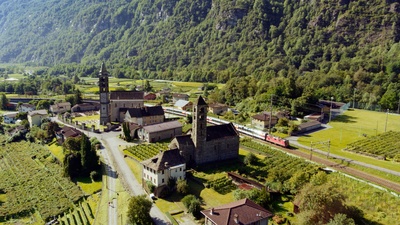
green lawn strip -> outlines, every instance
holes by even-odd
[[[299,143],[309,146],[313,141],[315,148],[327,151],[320,146],[316,146],[316,142],[326,141],[330,140],[330,152],[350,159],[359,161],[396,171],[400,171],[400,164],[395,164],[385,161],[342,150],[349,144],[358,140],[364,140],[371,136],[375,135],[384,131],[385,122],[387,114],[377,112],[361,110],[357,110],[353,111],[347,111],[343,115],[336,118],[329,124],[332,128],[323,130],[299,137]],[[400,125],[400,116],[396,115],[392,115],[388,115],[387,131],[392,130],[397,130]],[[367,137],[363,136],[364,133]],[[378,123],[378,129],[376,128]]]
[[[48,147],[48,148],[53,155],[61,162],[63,162],[64,158],[65,155],[64,155],[62,146],[59,145],[58,142],[52,142]]]
[[[102,181],[94,181],[89,177],[80,177],[76,179],[77,184],[80,186],[81,190],[90,195],[97,192],[101,190],[102,186]]]

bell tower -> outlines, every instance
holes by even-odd
[[[109,74],[104,63],[104,61],[101,66],[101,68],[99,72],[99,83],[100,103],[100,123],[101,125],[105,125],[110,122],[110,108],[109,103],[110,105],[109,92],[109,79],[108,81]]]
[[[192,135],[192,139],[194,143],[196,154],[195,152],[196,157],[203,149],[205,145],[206,141],[207,133],[206,135],[207,125],[207,114],[208,106],[205,101],[201,96],[199,96],[196,103],[194,104],[193,111],[192,116],[193,114]]]

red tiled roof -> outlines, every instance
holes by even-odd
[[[262,219],[272,217],[273,215],[272,213],[250,200],[246,198],[241,200],[224,205],[220,206],[214,208],[201,211],[202,214],[207,217],[211,220],[217,225],[236,225],[238,224],[235,220],[236,215],[240,224],[249,224],[254,223]]]

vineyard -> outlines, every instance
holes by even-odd
[[[236,189],[236,187],[232,182],[232,180],[225,176],[225,177],[218,178],[214,180],[208,182],[208,186],[216,191],[221,194],[226,194]]]
[[[400,143],[398,139],[400,132],[389,131],[384,133],[361,140],[351,143],[345,148],[346,151],[350,151],[356,153],[370,156],[374,157],[378,157],[382,159],[391,159],[395,161],[400,162]]]
[[[80,202],[78,206],[74,208],[69,210],[69,213],[59,217],[58,220],[61,225],[80,225],[93,224],[94,218],[94,212],[91,208],[90,205],[87,200]]]
[[[18,142],[0,146],[0,192],[4,194],[6,200],[0,206],[0,221],[5,221],[10,218],[18,218],[32,215],[35,211],[39,212],[43,220],[47,220],[68,210],[84,196],[83,192],[72,182],[69,179],[62,177],[62,168],[51,156],[48,150],[44,147],[37,144],[26,142]]]
[[[162,151],[168,150],[168,144],[166,143],[155,143],[151,144],[144,144],[128,147],[128,148],[124,150],[124,153],[130,156],[139,161],[139,162],[153,157]]]
[[[264,177],[268,174],[272,174],[274,172],[280,172],[280,177],[284,180],[288,179],[294,175],[295,173],[299,171],[311,173],[312,174],[317,172],[318,166],[314,164],[308,162],[303,159],[291,156],[278,150],[275,150],[268,146],[249,140],[241,140],[241,145],[249,148],[257,150],[261,152],[267,156],[263,160],[263,167],[254,172],[256,176],[260,176]],[[278,171],[285,171],[281,172]]]

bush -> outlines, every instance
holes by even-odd
[[[189,185],[188,185],[186,180],[180,179],[178,179],[177,184],[177,189],[178,193],[184,194],[188,193],[189,189]]]
[[[192,215],[198,214],[199,211],[200,213],[200,201],[196,196],[192,195],[186,195],[182,200],[182,202],[186,208],[188,212],[194,214]]]
[[[102,178],[101,173],[100,173],[97,171],[91,171],[90,174],[90,178],[94,181],[100,181]]]
[[[155,185],[150,181],[146,181],[146,184],[149,192],[152,193],[153,193],[155,189]]]
[[[253,164],[257,161],[257,157],[251,152],[250,152],[245,156],[244,160],[244,164],[248,165],[252,165]]]

